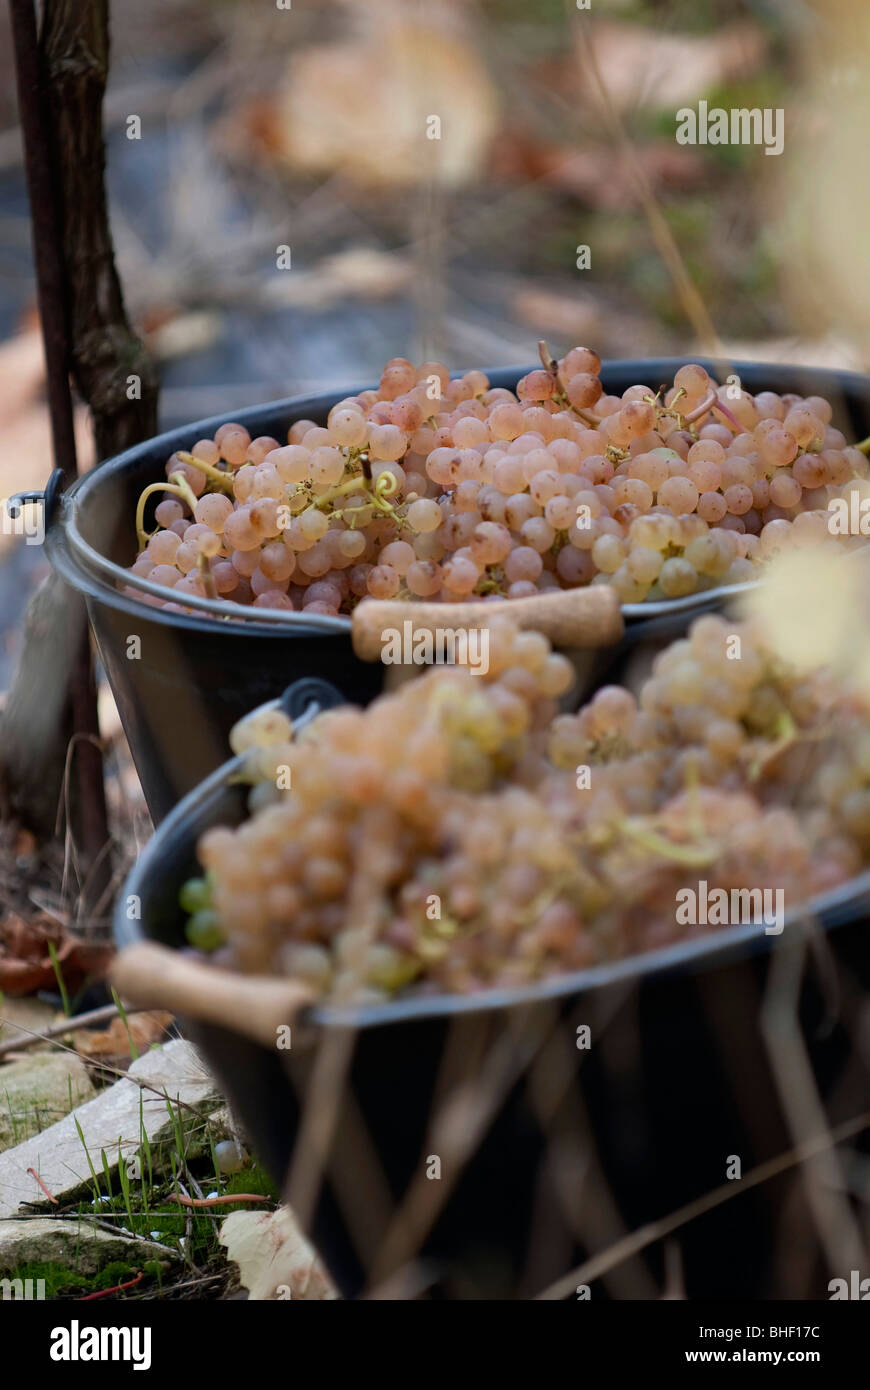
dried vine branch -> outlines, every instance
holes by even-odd
[[[156,433],[158,384],[153,366],[128,321],[114,257],[105,186],[105,150],[102,121],[102,109],[109,66],[108,0],[46,0],[40,45],[49,101],[53,163],[57,173],[63,259],[67,274],[69,338],[73,376],[80,393],[92,410],[98,459],[104,459]],[[138,384],[129,395],[128,378],[136,377]]]

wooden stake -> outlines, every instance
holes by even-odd
[[[32,0],[10,0],[40,309],[45,348],[54,454],[68,484],[77,473],[70,381],[71,372],[92,413],[98,458],[104,459],[156,432],[157,381],[150,362],[127,320],[112,247],[105,188],[102,107],[109,62],[108,0],[44,0],[41,44]],[[98,900],[109,881],[108,830],[91,651],[83,604],[52,577],[34,599],[40,607],[38,624],[29,613],[24,628],[29,635],[0,726],[0,759],[7,807],[43,836],[49,834],[48,812],[61,798],[67,741],[75,734],[71,821],[92,903]],[[32,650],[35,631],[41,647],[58,654],[54,680],[68,695],[35,741],[29,712],[43,696],[45,652]]]
[[[40,59],[36,18],[32,0],[10,0],[20,112],[31,215],[31,224],[38,303],[46,363],[47,391],[55,466],[63,471],[65,488],[77,477],[77,460],[69,370],[70,362],[61,220],[57,199],[57,179],[52,165],[47,96]],[[97,865],[92,891],[98,895],[109,881],[110,865],[104,851],[109,836],[90,641],[83,601],[77,602],[75,617],[79,630],[68,672],[65,727],[78,736],[73,763],[76,791],[73,829],[85,872]]]

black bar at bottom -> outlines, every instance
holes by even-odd
[[[467,1353],[473,1347],[486,1361],[488,1382],[502,1363],[516,1373],[515,1355],[538,1365],[537,1382],[564,1378],[566,1357],[578,1376],[635,1370],[648,1374],[714,1366],[765,1366],[774,1370],[808,1367],[830,1375],[853,1370],[866,1349],[870,1324],[870,1280],[853,1280],[860,1297],[826,1302],[701,1302],[667,1301],[643,1303],[567,1300],[557,1307],[473,1302],[436,1307],[330,1303],[293,1308],[282,1302],[109,1301],[0,1301],[0,1346],[26,1348],[27,1371],[55,1378],[102,1365],[180,1381],[185,1374],[226,1376],[241,1354],[253,1370],[263,1357],[276,1369],[318,1365],[334,1365],[336,1334],[351,1335],[356,1364],[370,1339],[375,1366],[393,1360],[393,1375],[415,1376],[422,1366],[409,1364],[402,1373],[392,1353],[419,1337],[429,1378],[439,1359],[455,1371],[457,1354],[470,1371]]]

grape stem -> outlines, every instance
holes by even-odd
[[[588,425],[595,430],[601,423],[601,418],[595,416],[588,412],[582,408],[574,406],[570,403],[564,393],[559,393],[560,403],[563,403]]]
[[[232,496],[233,492],[233,484],[232,477],[211,465],[207,464],[191,453],[185,452],[177,452],[177,458],[184,464],[195,467]]]
[[[543,366],[554,378],[557,376],[558,366],[545,340],[538,340],[538,347],[539,356]]]
[[[597,428],[601,421],[590,413],[579,407],[573,406],[561,388],[553,392],[553,400],[562,407],[572,411],[581,419],[592,428]],[[539,356],[543,366],[550,374],[558,386],[558,363],[553,357],[545,340],[539,340],[538,345]]]
[[[857,449],[866,455],[870,455],[870,436],[869,436],[855,446]]]
[[[371,506],[387,515],[399,525],[404,524],[405,519],[397,514],[394,506],[386,500],[398,490],[398,478],[388,470],[379,475],[373,486],[370,478],[363,474],[359,474],[332,488],[317,498],[314,504],[317,508],[322,510],[326,504],[341,496],[355,492],[362,492],[368,494],[370,500],[357,508],[347,508],[348,512],[361,511]],[[333,508],[333,515],[343,515],[342,509]]]
[[[687,414],[683,418],[683,423],[686,425],[690,424],[699,419],[709,412],[717,400],[716,392],[711,392],[695,409]]]
[[[170,475],[170,482],[178,488],[188,507],[192,515],[194,515],[197,501],[197,498],[186,478],[179,471]]]
[[[738,434],[743,432],[744,428],[739,421],[730,410],[717,400],[713,408],[724,416],[735,428]]]
[[[753,760],[748,770],[749,781],[758,781],[783,753],[811,735],[807,734],[802,736],[792,716],[784,712],[777,724],[777,736],[767,749]]]
[[[157,491],[170,493],[179,497],[190,507],[189,494],[193,499],[194,506],[196,499],[187,483],[185,491],[180,485],[170,482],[149,484],[143,491],[138,499],[135,522],[140,554],[144,550],[152,534],[144,530],[144,509],[148,496]]]
[[[370,491],[367,479],[363,474],[355,474],[354,476],[328,490],[316,498],[313,505],[319,509],[323,509],[328,503],[341,496],[356,492],[366,492]]]
[[[720,402],[715,391],[709,394],[701,404],[683,418],[683,424],[688,425],[703,417],[707,412],[716,411],[723,416],[738,434],[742,433],[744,428],[731,411]]]
[[[668,388],[662,387],[655,397],[645,397],[644,399],[656,407],[658,418],[667,417],[675,419],[679,428],[683,428],[685,422],[679,411],[674,408],[681,397],[687,394],[684,388],[678,388],[669,407],[658,403],[658,398]]]
[[[211,558],[200,552],[197,558],[197,563],[206,598],[215,599],[218,597],[213,573],[211,565]]]
[[[372,518],[370,503],[364,503],[359,506],[340,509],[335,509],[333,514],[343,518],[348,529],[357,530],[357,524],[362,527],[368,525]],[[359,524],[357,519],[359,516]]]
[[[486,568],[475,588],[474,592],[483,596],[495,592],[504,592],[505,584],[504,572],[500,565],[491,565]]]
[[[714,861],[719,852],[719,847],[715,842],[691,846],[676,844],[642,823],[631,818],[625,818],[622,822],[622,828],[625,834],[656,855],[687,866],[702,867]]]

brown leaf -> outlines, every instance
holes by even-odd
[[[423,22],[370,7],[371,31],[357,39],[304,47],[291,59],[286,79],[276,97],[274,121],[261,109],[249,117],[249,128],[260,133],[276,159],[304,175],[341,173],[354,183],[374,187],[413,185],[433,179],[444,186],[460,186],[478,177],[497,129],[498,95],[480,51],[465,35],[433,18]],[[428,113],[443,113],[445,139],[425,140]]]
[[[53,945],[67,988],[72,991],[80,987],[87,977],[103,973],[114,953],[113,948],[107,944],[83,941],[49,918],[35,918],[28,921],[14,914],[8,914],[0,923],[0,990],[12,997],[32,993],[40,989],[57,987],[55,968],[48,949],[49,943]]]
[[[547,182],[565,192],[570,193],[593,206],[617,210],[640,205],[641,199],[638,179],[631,163],[617,152],[608,148],[591,148],[583,150],[554,147],[542,157],[542,165]],[[707,175],[704,156],[694,149],[672,146],[666,142],[654,142],[637,149],[647,181],[652,188],[686,190],[704,181]]]
[[[131,1056],[131,1038],[136,1051],[145,1051],[152,1043],[164,1041],[168,1029],[174,1020],[171,1013],[156,1011],[130,1015],[126,1021],[119,1017],[112,1020],[108,1028],[101,1031],[78,1029],[73,1034],[73,1044],[79,1053],[88,1058],[127,1057]]]
[[[752,75],[760,70],[767,54],[767,41],[760,27],[750,20],[725,25],[708,34],[670,33],[635,23],[615,20],[598,22],[592,31],[591,41],[602,80],[616,106],[625,110],[641,105],[665,110],[694,102],[713,87]],[[575,93],[578,73],[583,71],[584,56],[581,42],[578,36],[578,54],[572,67]]]

